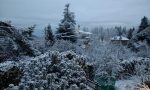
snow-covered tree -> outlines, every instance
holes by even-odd
[[[59,28],[58,28],[56,33],[57,39],[69,40],[73,42],[76,42],[77,38],[75,31],[75,27],[76,23],[74,19],[74,17],[75,17],[73,12],[70,12],[69,8],[69,4],[66,4],[64,11],[64,17],[61,21],[59,25]]]
[[[115,27],[117,35],[120,36],[122,36],[124,32],[121,26],[119,27]]]
[[[33,35],[33,33],[35,29],[36,25],[34,25],[27,28],[27,29],[22,31],[22,35],[26,37],[27,39],[31,39]]]
[[[99,40],[103,42],[105,40],[103,39],[107,39],[105,38],[106,36],[106,30],[102,27],[94,27],[96,28],[92,29],[92,34],[94,34],[94,37],[98,37]]]
[[[48,25],[45,29],[45,46],[52,46],[54,43],[54,36],[50,25]]]
[[[0,20],[0,29],[1,31],[0,32],[4,32],[6,33],[1,33],[0,37],[1,36],[5,36],[5,37],[10,39],[8,40],[7,41],[11,40],[9,41],[12,42],[7,44],[8,46],[11,45],[9,46],[13,45],[14,49],[15,50],[17,54],[16,55],[20,54],[24,55],[22,54],[26,55],[35,56],[36,55],[38,51],[33,48],[30,44],[26,38],[24,38],[24,36],[18,32],[20,30],[18,30],[14,27],[9,24],[8,24],[4,22],[1,22]],[[12,48],[11,46],[10,48]]]
[[[131,39],[133,35],[133,33],[135,30],[135,28],[130,28],[128,32],[127,37],[129,39]]]
[[[52,51],[56,51],[54,50],[61,52],[67,51],[70,50],[76,52],[76,49],[82,49],[77,45],[75,44],[70,42],[70,41],[61,40],[57,40],[52,47],[50,47],[51,52]]]
[[[89,32],[89,28],[87,27],[83,27],[83,31],[88,32]],[[81,27],[79,26],[78,26],[79,28]]]
[[[149,23],[149,21],[147,17],[145,16],[141,19],[141,23],[139,27],[138,33],[150,26]]]

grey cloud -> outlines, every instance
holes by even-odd
[[[131,25],[131,23],[135,26],[138,24],[141,17],[146,16],[150,17],[150,11],[149,13],[150,7],[150,0],[0,0],[0,18],[1,20],[8,19],[12,20],[12,23],[15,17],[15,19],[14,23],[16,24],[19,23],[20,25],[20,18],[25,19],[21,21],[23,22],[21,23],[29,23],[36,20],[36,22],[34,23],[41,24],[50,23],[54,24],[59,23],[59,21],[62,17],[64,6],[66,3],[70,3],[71,5],[71,10],[75,12],[76,16],[76,20],[81,24],[83,23],[81,22],[93,23],[97,22],[100,24],[105,24],[103,23],[104,21],[106,25],[112,23],[113,25],[119,23],[123,23],[126,25]]]

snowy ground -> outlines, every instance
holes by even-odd
[[[117,81],[115,87],[116,85],[116,90],[137,90],[137,86],[139,82],[139,79],[135,78],[137,79],[132,80],[134,79],[128,80],[119,80]]]

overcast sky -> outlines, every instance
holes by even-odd
[[[11,20],[13,24],[21,26],[24,25],[28,25],[32,24],[43,25],[43,26],[49,23],[53,25],[51,26],[56,26],[59,22],[62,17],[63,13],[64,5],[67,3],[71,3],[71,8],[70,6],[71,11],[75,12],[77,22],[82,25],[107,25],[116,25],[133,26],[137,26],[139,23],[141,18],[144,16],[150,17],[150,0],[0,0],[0,20]]]

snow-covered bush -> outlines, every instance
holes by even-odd
[[[100,56],[98,60],[96,61],[97,63],[96,62],[97,69],[96,74],[99,76],[112,76],[116,77],[119,71],[123,69],[122,68],[120,65],[120,61],[126,57],[123,57],[123,55],[122,51],[119,51],[119,49],[116,49],[116,50],[113,48],[108,47],[106,48],[103,47],[103,53],[101,50],[101,55],[98,56]]]
[[[34,40],[30,41],[30,43],[32,46],[34,48],[41,52],[42,54],[48,51],[49,48],[45,47],[45,42],[43,38],[35,38]]]
[[[124,60],[119,64],[122,66],[123,70],[120,72],[118,73],[123,75],[119,75],[125,77],[130,76],[130,77],[134,75],[135,75],[141,78],[142,81],[144,77],[145,78],[148,77],[146,76],[150,74],[149,71],[150,73],[150,59],[149,58],[137,57],[133,57],[126,60]]]
[[[107,76],[111,76],[113,74],[114,76],[114,73],[116,77],[117,76],[116,74],[121,70],[122,70],[120,63],[121,61],[129,58],[133,55],[126,47],[118,45],[114,45],[109,43],[104,43],[106,44],[98,42],[96,40],[92,42],[90,47],[88,49],[84,50],[83,51],[85,52],[81,52],[85,55],[90,59],[88,61],[92,63],[95,63],[96,73],[99,77],[99,75],[102,76],[103,74],[107,74]],[[97,42],[97,44],[94,43]]]
[[[142,46],[146,47],[147,45],[150,46],[149,42],[150,40],[150,27],[147,27],[147,28],[138,33],[135,34],[129,42],[128,47],[129,47],[134,51],[138,52],[138,51],[142,51],[143,50],[144,52],[145,48],[144,50],[140,48],[143,48],[140,46]],[[144,44],[146,45],[143,45]],[[140,50],[140,49],[141,49],[142,50]]]
[[[3,89],[8,87],[10,85],[8,84],[18,85],[18,84],[20,81],[21,75],[22,77],[22,72],[19,68],[16,62],[12,61],[5,61],[7,62],[0,63],[0,90],[4,90]]]
[[[69,41],[61,40],[56,40],[56,41],[52,47],[50,47],[51,52],[52,51],[56,51],[54,50],[61,52],[70,51],[68,50],[76,52],[78,55],[80,53],[81,54],[82,49],[81,48],[77,43],[73,43]]]
[[[23,69],[23,75],[20,82],[18,86],[10,85],[9,86],[7,89],[12,89],[17,88],[16,90],[20,89],[24,89],[31,90],[36,89],[47,90],[45,89],[52,90],[57,90],[55,89],[62,90],[70,90],[68,89],[75,90],[71,88],[75,88],[78,90],[80,89],[78,88],[82,88],[82,90],[88,88],[88,87],[86,84],[87,75],[85,69],[87,67],[86,58],[82,56],[77,55],[71,51],[59,53],[60,52],[53,51],[55,52],[48,52],[44,54],[30,59],[32,60],[24,61],[20,61],[18,65],[19,65],[20,69]]]

